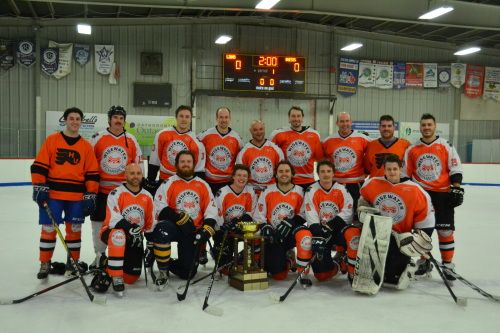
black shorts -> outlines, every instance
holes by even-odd
[[[92,213],[90,217],[91,221],[104,221],[106,216],[106,211],[108,194],[107,194],[100,192],[97,194],[96,203],[96,208],[94,212]]]
[[[435,229],[440,230],[455,230],[454,221],[454,208],[449,205],[449,196],[448,192],[441,192],[427,191],[431,199],[435,212],[435,220],[436,222]]]

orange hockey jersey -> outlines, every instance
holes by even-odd
[[[160,167],[160,180],[164,180],[176,174],[175,159],[178,153],[183,150],[189,150],[195,155],[195,172],[204,172],[205,164],[205,147],[196,138],[192,131],[180,134],[173,126],[162,130],[157,133],[155,138],[150,157],[149,164],[155,165]]]
[[[373,207],[379,209],[382,216],[387,216],[393,218],[393,225],[392,229],[400,233],[406,232],[410,232],[414,229],[433,228],[435,225],[434,209],[429,196],[419,185],[409,180],[400,183],[394,184],[383,177],[371,178],[365,182],[360,191],[361,196],[359,200],[364,199]]]
[[[305,217],[304,212],[302,209],[303,203],[303,190],[300,186],[296,185],[289,191],[285,193],[280,190],[277,186],[277,184],[273,184],[268,187],[260,196],[257,203],[257,206],[253,215],[254,221],[262,223],[270,223],[275,229],[284,218],[291,218],[297,214],[303,218]]]
[[[236,157],[243,145],[242,139],[237,133],[230,129],[228,133],[224,135],[219,133],[216,127],[213,127],[203,132],[197,136],[198,140],[201,141],[205,148],[206,152],[205,178],[207,182],[214,183],[220,183],[229,181],[234,168]]]
[[[315,223],[319,223],[324,224],[338,216],[342,218],[347,224],[351,224],[353,217],[353,200],[351,196],[347,191],[343,185],[335,182],[330,189],[324,189],[319,182],[316,182],[307,189],[304,198],[304,206],[303,208],[307,222],[307,225],[310,226]]]
[[[99,176],[98,165],[91,145],[84,138],[80,137],[78,139],[66,137],[62,132],[49,135],[41,148],[31,167],[32,184],[45,183],[49,186],[49,197],[53,199],[76,201],[82,200],[84,192],[93,192],[97,193],[99,185]],[[72,144],[68,144],[68,142],[76,142]]]
[[[152,232],[155,226],[154,219],[154,209],[153,198],[150,193],[143,189],[142,189],[137,193],[130,191],[125,185],[121,185],[110,192],[107,200],[106,217],[101,230],[101,235],[105,230],[114,228],[119,221],[123,219],[127,220],[128,222],[140,225],[143,232]]]
[[[334,180],[343,183],[355,183],[364,181],[365,177],[363,160],[366,150],[371,139],[367,136],[353,131],[351,134],[345,137],[340,136],[338,132],[326,138],[322,144],[325,157],[335,165],[335,171]]]
[[[386,148],[380,139],[371,141],[368,145],[365,155],[364,159],[365,171],[369,174],[370,178],[377,177],[383,177],[385,174],[385,169],[383,163],[385,159],[388,154],[395,154],[399,156],[402,161],[406,150],[411,144],[406,140],[397,138],[392,144],[389,148]]]
[[[187,180],[176,175],[174,175],[161,184],[156,193],[154,201],[156,218],[164,208],[168,206],[173,209],[176,213],[185,212],[191,217],[196,227],[201,227],[205,219],[212,218],[219,224],[218,211],[210,187],[205,181],[197,177]]]
[[[108,130],[104,130],[92,136],[90,142],[93,147],[96,158],[99,165],[100,179],[99,192],[107,194],[113,189],[121,185],[125,180],[125,169],[128,164],[135,163],[140,165],[144,173],[143,158],[141,149],[134,135],[123,133],[117,136],[112,133]]]
[[[286,160],[290,161],[294,168],[296,174],[293,182],[296,184],[305,184],[314,182],[314,162],[322,159],[324,156],[319,133],[309,127],[304,127],[302,131],[298,132],[288,127],[273,131],[269,139],[282,149]]]
[[[284,160],[284,156],[282,151],[277,145],[267,139],[261,147],[259,147],[250,142],[245,145],[236,158],[236,163],[245,165],[250,168],[251,174],[250,182],[256,191],[264,190],[267,186],[275,183],[274,170],[278,162]]]
[[[231,221],[232,219],[239,218],[245,214],[252,216],[257,202],[257,197],[253,189],[250,185],[246,185],[241,193],[235,193],[228,184],[219,190],[216,195],[215,200],[218,209],[219,225]]]
[[[405,162],[403,173],[421,186],[426,190],[441,192],[447,192],[451,185],[450,176],[457,174],[463,174],[463,170],[460,158],[456,150],[449,141],[438,137],[432,143],[427,144],[420,140],[407,149],[404,160]]]

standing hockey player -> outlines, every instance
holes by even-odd
[[[446,269],[443,272],[448,280],[455,280],[454,276],[448,273],[447,269],[454,270],[454,265],[452,261],[455,247],[454,234],[455,227],[454,214],[455,207],[460,206],[463,201],[464,191],[461,187],[463,172],[460,158],[456,150],[450,142],[435,135],[436,125],[434,116],[430,114],[423,114],[420,121],[421,140],[412,145],[405,154],[405,174],[425,189],[430,196],[435,209],[436,223],[442,262]],[[417,275],[423,275],[432,269],[429,260],[420,259]]]
[[[198,248],[204,244],[214,235],[218,217],[217,210],[211,190],[207,183],[194,174],[195,157],[191,151],[181,151],[176,155],[175,164],[178,173],[166,180],[157,190],[154,202],[158,223],[154,230],[154,252],[159,270],[159,274],[155,283],[161,291],[168,283],[168,270],[182,279],[187,279],[196,274],[198,263],[193,261],[199,252]],[[178,259],[171,259],[171,242],[177,242]],[[193,275],[188,276],[193,262],[195,266],[192,271]]]
[[[349,275],[353,290],[371,294],[377,293],[382,284],[399,289],[405,289],[413,278],[416,266],[409,256],[419,256],[424,255],[432,249],[431,236],[435,223],[433,207],[429,195],[417,184],[406,178],[401,178],[402,162],[397,155],[393,154],[385,157],[384,167],[385,177],[375,177],[367,180],[361,190],[361,195],[358,208],[360,222],[363,222],[363,232],[356,228],[351,228],[352,231],[346,239],[348,246]],[[382,216],[367,214],[377,212]]]
[[[344,230],[351,224],[353,216],[353,212],[352,208],[353,204],[351,196],[344,186],[334,181],[335,166],[329,161],[323,160],[317,163],[317,172],[319,177],[319,181],[310,186],[306,191],[304,199],[304,208],[306,220],[313,237],[312,240],[312,250],[316,257],[312,264],[312,268],[315,276],[319,281],[324,281],[333,277],[341,270],[345,275],[347,270],[343,255],[332,259],[331,252],[333,245],[339,245],[345,248]]]
[[[236,158],[236,163],[245,165],[249,167],[251,174],[250,183],[253,187],[257,195],[258,195],[270,185],[275,183],[274,172],[276,166],[280,161],[284,160],[284,156],[282,150],[275,144],[265,138],[265,124],[259,120],[253,120],[249,130],[252,136],[250,142],[245,145]]]
[[[304,190],[314,182],[314,162],[323,159],[323,150],[319,133],[313,129],[307,126],[302,126],[304,115],[303,110],[297,106],[292,106],[288,112],[288,119],[291,127],[274,130],[269,139],[280,147],[287,161],[291,163],[296,173],[294,180],[295,184],[300,185]]]
[[[124,128],[126,119],[126,110],[121,106],[112,106],[108,112],[108,121],[109,127],[105,130],[95,134],[90,141],[94,151],[99,167],[100,178],[99,191],[97,195],[96,209],[90,217],[92,228],[92,236],[96,258],[89,268],[102,268],[103,264],[106,260],[105,249],[106,251],[106,244],[102,242],[99,236],[102,228],[102,224],[106,216],[107,198],[109,193],[125,181],[125,170],[126,166],[132,163],[137,163],[144,171],[142,151],[135,137],[131,134],[127,134]]]
[[[141,166],[134,163],[127,166],[124,173],[126,182],[110,192],[107,200],[106,217],[100,235],[101,240],[108,246],[108,253],[109,257],[106,271],[101,271],[94,279],[91,285],[98,291],[106,291],[109,284],[110,275],[114,291],[121,295],[125,288],[124,283],[133,285],[139,278],[141,273],[143,254],[143,232],[148,240],[152,240],[152,232],[154,225],[154,206],[153,199],[150,193],[141,187],[143,175]]]
[[[47,213],[43,207],[44,202],[47,202],[53,216],[58,224],[65,223],[65,240],[74,260],[80,259],[81,237],[81,229],[86,216],[90,215],[95,209],[96,194],[99,186],[99,174],[97,162],[91,144],[79,135],[79,131],[83,117],[83,112],[75,106],[64,111],[63,118],[66,126],[66,130],[48,136],[31,167],[31,174],[33,186],[33,199],[39,206],[39,224],[42,225],[40,241],[40,256],[41,266],[37,278],[46,280],[51,266],[51,260],[56,244],[56,231]],[[66,276],[73,274],[73,269],[68,259],[66,266]]]
[[[287,277],[288,273],[295,265],[295,255],[292,250],[297,247],[297,257],[296,262],[301,272],[312,257],[311,244],[312,235],[305,225],[304,213],[302,209],[303,199],[303,189],[292,182],[294,171],[293,167],[289,161],[280,161],[276,167],[275,174],[277,183],[269,186],[260,196],[254,214],[254,221],[264,224],[260,228],[260,234],[266,237],[265,256],[265,270],[270,273],[273,279],[281,280]],[[300,281],[303,286],[312,286],[311,282],[306,275]]]
[[[403,159],[406,149],[411,145],[407,140],[394,137],[395,129],[394,118],[389,115],[384,115],[380,117],[379,124],[379,129],[381,136],[379,139],[370,142],[366,150],[364,159],[365,171],[369,174],[370,178],[377,177],[384,177],[384,169],[383,169],[385,157],[390,154],[395,154],[401,159]]]

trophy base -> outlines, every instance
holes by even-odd
[[[230,286],[242,291],[263,290],[268,289],[269,285],[268,283],[267,272],[263,271],[243,274],[236,271],[233,271],[231,276],[229,278],[229,282]]]

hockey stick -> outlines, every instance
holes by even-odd
[[[455,302],[457,304],[465,307],[467,304],[467,300],[466,298],[458,297],[455,295],[450,286],[448,281],[444,275],[439,265],[433,256],[432,253],[429,252],[430,259],[432,263],[436,266],[436,269],[441,277],[450,294]]]
[[[309,268],[315,259],[316,258],[316,254],[315,253],[301,273],[299,273],[297,277],[293,282],[292,284],[285,293],[281,296],[271,292],[269,295],[270,300],[275,303],[280,303],[284,301],[287,297],[290,292],[292,291],[295,286],[306,273]]]
[[[220,316],[223,314],[223,309],[218,307],[213,306],[209,306],[208,301],[215,278],[215,274],[216,272],[221,259],[224,247],[225,242],[228,234],[228,228],[224,233],[219,252],[218,256],[217,261],[214,267],[209,284],[206,294],[202,310],[208,313],[213,315]],[[213,252],[213,249],[211,245],[210,245],[211,248]]]
[[[200,252],[201,246],[196,246],[195,254],[193,258],[193,261],[191,265],[189,273],[187,282],[185,286],[184,292],[181,295],[179,292],[182,286],[179,287],[177,291],[177,297],[179,301],[183,301],[186,297],[189,286],[192,279],[192,274],[196,265],[198,258]]]
[[[89,298],[93,303],[101,304],[105,304],[107,299],[103,296],[101,297],[97,297],[92,294],[80,271],[74,258],[66,243],[62,234],[53,216],[49,207],[48,206],[47,201],[43,203],[44,208],[48,215],[67,253],[69,259],[75,272],[75,273],[82,283]]]
[[[194,285],[203,280],[204,280],[212,275],[212,272],[211,272],[191,282],[190,285]],[[219,272],[224,269],[227,268],[231,267],[233,265],[233,261],[230,262],[225,264],[221,266],[217,267],[217,271]],[[178,287],[178,290],[185,288],[186,284],[183,284]]]
[[[78,276],[74,276],[61,282],[34,293],[25,297],[20,299],[10,300],[0,300],[0,305],[4,305],[17,304],[36,297],[49,291],[52,290],[76,280],[80,278]],[[86,272],[81,275],[87,275],[94,272],[93,270],[90,270]]]
[[[439,267],[447,271],[447,273],[452,275],[463,283],[483,296],[493,301],[500,302],[500,296],[496,295],[491,295],[493,294],[488,293],[477,286],[457,273],[453,271],[448,269],[444,266],[440,265]]]

